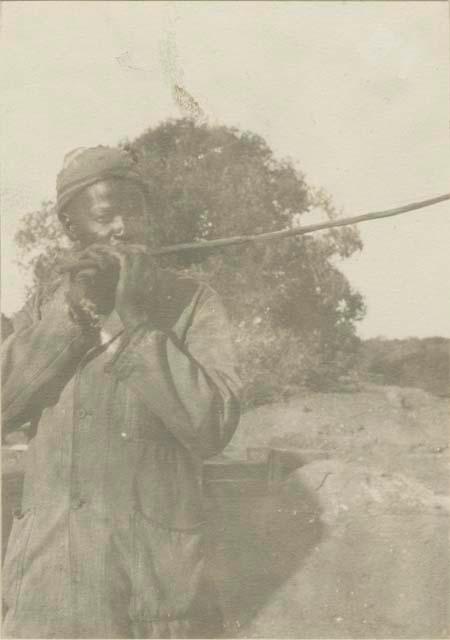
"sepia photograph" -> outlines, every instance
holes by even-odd
[[[245,638],[311,639],[446,639],[450,637],[450,456],[450,248],[449,113],[450,88],[449,3],[442,1],[106,0],[7,0],[0,3],[2,450],[2,638],[64,639]]]

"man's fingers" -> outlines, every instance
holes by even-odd
[[[111,249],[101,245],[93,245],[85,249],[82,255],[100,259],[109,257],[113,257],[117,254]]]
[[[72,272],[71,277],[71,283],[84,283],[86,284],[94,279],[98,273],[98,269],[94,266],[95,267],[89,267],[85,266],[78,270]]]
[[[97,270],[95,267],[91,268],[87,268],[85,267],[77,271],[77,272],[74,277],[76,279],[85,278],[89,278],[94,276],[97,274]]]
[[[100,270],[106,270],[112,267],[117,267],[120,262],[120,254],[112,248],[107,247],[104,245],[93,245],[85,250],[82,255],[85,260],[93,260]]]
[[[128,255],[146,255],[147,249],[146,245],[135,244],[126,243],[118,245],[111,247],[111,248],[116,250],[121,253]]]
[[[64,270],[69,272],[73,274],[85,269],[96,268],[97,264],[95,260],[91,259],[83,259],[81,260],[74,261],[64,265]]]
[[[111,245],[107,244],[97,243],[90,246],[77,254],[72,259],[62,260],[60,267],[60,271],[76,272],[86,267],[90,268],[95,266],[101,270],[105,270],[118,263],[122,268],[124,265],[124,256],[147,256],[150,260],[151,258],[147,253],[147,249],[146,245],[130,244]]]

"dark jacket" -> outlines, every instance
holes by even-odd
[[[203,565],[201,533],[203,520],[201,474],[202,460],[221,451],[231,439],[239,420],[239,389],[226,314],[216,294],[207,286],[162,270],[154,304],[151,324],[139,327],[127,340],[119,316],[113,311],[104,324],[101,344],[68,320],[64,282],[47,303],[31,303],[15,318],[15,331],[3,346],[3,430],[13,429],[30,420],[37,429],[28,449],[22,509],[15,520],[6,557],[3,582],[11,637],[118,637],[124,630],[106,625],[104,618],[111,615],[110,571],[123,571],[129,585],[129,605],[126,614],[133,624],[150,624],[152,631],[139,630],[151,637],[155,633],[187,633],[188,629],[167,632],[156,624],[188,624],[197,603]],[[166,557],[159,569],[154,556]]]

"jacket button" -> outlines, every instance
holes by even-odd
[[[81,508],[86,502],[87,501],[81,498],[75,498],[77,499],[73,499],[71,503],[71,509],[73,510],[77,510]]]
[[[121,438],[126,441],[130,440],[130,437],[128,433],[126,432],[122,432],[121,434]]]

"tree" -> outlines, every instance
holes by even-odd
[[[347,257],[362,247],[358,232],[349,226],[308,237],[224,249],[219,252],[192,251],[165,260],[166,266],[189,271],[210,281],[223,297],[237,331],[236,340],[250,369],[255,369],[248,355],[259,344],[261,362],[256,366],[273,376],[267,387],[275,387],[272,362],[278,359],[278,370],[289,361],[285,386],[309,381],[318,388],[327,377],[326,370],[333,378],[346,369],[357,342],[355,324],[364,314],[364,301],[339,270],[336,261]],[[148,182],[150,197],[149,222],[159,245],[208,240],[213,238],[277,230],[301,224],[302,216],[313,208],[319,208],[330,218],[337,216],[331,200],[323,191],[311,189],[292,161],[277,159],[265,141],[258,135],[223,126],[197,125],[189,119],[167,121],[149,130],[134,140],[122,143],[136,158]],[[47,279],[61,245],[62,233],[55,225],[50,203],[45,203],[41,210],[26,217],[16,239],[22,251],[22,264],[35,272],[35,282]],[[292,359],[294,353],[305,365],[296,366]]]
[[[27,288],[27,293],[30,297],[35,291],[38,285],[45,286],[51,284],[55,277],[55,267],[58,261],[63,255],[71,252],[73,244],[64,233],[55,211],[55,204],[51,201],[44,201],[40,209],[27,214],[21,219],[20,224],[15,236],[15,241],[19,251],[18,263],[24,274],[31,277],[31,281]]]

